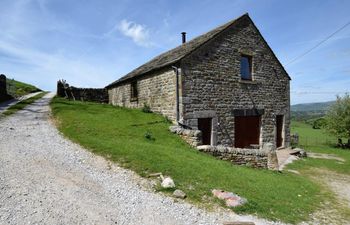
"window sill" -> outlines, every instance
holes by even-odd
[[[239,83],[246,84],[258,84],[258,82],[254,80],[247,80],[241,79],[240,78]]]

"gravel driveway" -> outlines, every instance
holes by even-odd
[[[143,225],[150,224],[154,225],[181,224],[220,224],[224,221],[253,221],[257,224],[274,224],[249,216],[238,216],[230,211],[206,212],[182,201],[177,202],[173,199],[162,194],[153,192],[144,185],[149,182],[130,171],[112,164],[100,157],[96,156],[61,136],[49,119],[50,110],[48,104],[53,95],[50,93],[35,103],[13,115],[0,120],[0,224],[132,224]]]
[[[38,94],[42,92],[34,92],[36,93],[31,93],[20,97],[16,99],[12,99],[5,102],[1,102],[0,105],[0,113],[1,113],[11,106],[16,104],[21,101],[25,100]]]

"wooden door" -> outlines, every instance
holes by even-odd
[[[276,146],[277,148],[282,146],[283,142],[283,115],[277,115],[276,118]]]
[[[260,133],[260,116],[235,116],[235,125],[234,123],[235,129],[235,147],[240,148],[251,148],[253,144],[254,145],[259,145]]]
[[[198,121],[198,129],[201,130],[202,134],[202,144],[205,145],[211,145],[211,134],[212,122],[212,118],[199,118]]]

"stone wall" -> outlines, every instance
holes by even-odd
[[[4,74],[0,74],[0,102],[6,101],[12,99],[13,97],[7,93],[7,91],[6,76]]]
[[[148,76],[144,76],[137,80],[138,99],[132,100],[131,97],[131,83],[125,83],[118,86],[112,87],[108,90],[109,96],[109,103],[115,105],[132,108],[142,108],[144,104],[148,105],[153,112],[161,113],[165,116],[174,121],[176,120],[176,74],[172,68],[167,68],[154,72]]]
[[[70,99],[78,100],[83,101],[87,101],[103,103],[108,103],[108,94],[107,89],[103,88],[79,88],[71,86],[68,84],[64,82],[60,81],[58,81],[57,86],[57,95],[61,97],[66,97]]]
[[[180,126],[170,126],[169,128],[170,132],[177,134],[184,140],[193,147],[196,147],[202,144],[201,130],[194,130],[186,129]]]
[[[200,151],[211,155],[219,159],[232,162],[233,164],[250,166],[256,168],[262,168],[274,170],[278,170],[279,166],[276,151],[273,144],[269,143],[264,144],[263,149],[245,149],[229,147],[220,145],[218,146],[202,145],[201,130],[195,130],[187,129],[180,126],[176,125],[169,127],[170,132],[177,134],[185,141],[193,147],[197,148]]]
[[[283,134],[284,138],[283,144],[286,148],[290,143],[290,89],[288,76],[253,24],[246,18],[236,25],[224,31],[219,35],[206,43],[192,53],[181,60],[181,80],[180,117],[185,124],[197,130],[198,115],[209,114],[211,118],[215,119],[218,123],[213,123],[212,133],[216,135],[215,140],[218,145],[232,146],[235,138],[234,127],[234,110],[257,109],[264,113],[261,116],[260,141],[260,148],[266,142],[276,143],[276,115],[283,115],[284,119]],[[249,81],[241,80],[240,73],[240,59],[242,54],[247,54],[252,56],[252,72],[253,80]]]
[[[202,146],[198,146],[197,149],[202,152],[212,155],[217,158],[222,160],[229,161],[236,165],[244,165],[256,168],[272,169],[274,170],[278,169],[278,161],[273,160],[275,159],[277,160],[276,152],[271,149],[261,149],[263,150],[255,149],[241,149],[229,147],[221,146],[212,146],[204,145]]]
[[[0,77],[0,95],[7,95],[7,91],[6,80],[6,76],[3,74],[1,74]]]

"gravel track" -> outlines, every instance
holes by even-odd
[[[50,121],[50,110],[48,104],[54,94],[50,93],[38,101],[15,114],[0,120],[0,224],[132,224],[143,225],[150,224],[154,225],[159,224],[165,225],[169,224],[220,224],[224,221],[251,221],[257,224],[276,224],[250,216],[238,216],[231,211],[225,210],[213,212],[207,212],[183,201],[177,201],[160,193],[155,193],[145,186],[149,181],[138,176],[134,173],[110,163],[104,159],[89,152],[78,145],[62,137]]]

